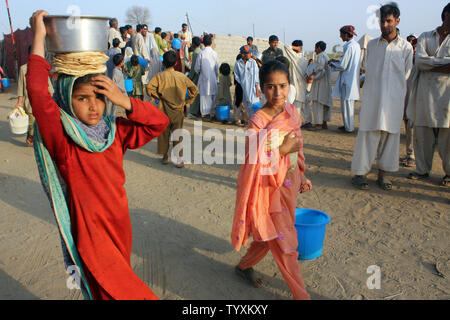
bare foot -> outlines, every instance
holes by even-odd
[[[235,272],[242,278],[250,283],[250,284],[256,288],[258,288],[262,287],[264,283],[263,283],[262,279],[258,278],[256,278],[253,268],[251,268],[244,270],[240,269],[239,265],[235,267]]]

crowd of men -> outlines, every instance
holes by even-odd
[[[449,4],[442,11],[442,25],[418,37],[411,35],[404,40],[399,33],[400,10],[394,3],[380,7],[380,22],[381,36],[368,42],[363,66],[360,44],[354,39],[357,35],[353,26],[347,25],[340,28],[340,37],[344,43],[343,54],[340,60],[330,59],[326,52],[327,44],[322,41],[315,43],[315,61],[307,61],[303,52],[303,41],[297,40],[283,50],[278,47],[279,39],[274,35],[269,38],[269,48],[260,53],[252,37],[247,37],[247,44],[241,47],[234,66],[235,101],[224,101],[234,107],[234,124],[245,124],[257,110],[258,103],[264,105],[265,99],[259,87],[259,68],[268,61],[276,59],[289,66],[291,73],[291,92],[288,101],[294,105],[302,116],[304,129],[313,131],[327,130],[331,116],[332,98],[340,99],[343,125],[337,129],[344,133],[355,133],[355,102],[360,100],[360,85],[361,75],[364,71],[364,82],[359,126],[351,169],[355,176],[351,182],[360,189],[368,189],[366,177],[374,161],[378,161],[378,185],[385,190],[391,190],[393,184],[384,173],[398,171],[399,164],[410,167],[416,165],[416,170],[409,175],[410,179],[422,179],[428,177],[431,170],[433,155],[436,146],[442,159],[445,176],[442,180],[442,185],[448,185],[450,177],[449,132],[449,80],[450,46],[448,34],[450,27]],[[223,103],[223,96],[229,97],[227,80],[229,65],[223,63],[219,66],[218,56],[212,47],[213,35],[205,34],[201,37],[193,37],[185,22],[178,34],[165,33],[158,27],[152,32],[148,32],[148,25],[138,25],[135,29],[129,25],[119,28],[116,19],[111,19],[108,44],[127,59],[127,50],[132,50],[132,54],[145,60],[148,64],[144,79],[144,85],[164,69],[159,58],[170,49],[177,53],[176,70],[186,74],[198,86],[199,95],[186,111],[186,115],[191,119],[215,120],[216,101]],[[406,156],[399,161],[400,134],[403,122],[406,130]],[[339,72],[334,88],[331,81],[331,72]],[[145,91],[138,96],[145,96]]]
[[[340,99],[343,125],[337,129],[344,134],[355,133],[355,101],[362,100],[359,124],[351,168],[353,175],[352,184],[363,190],[370,188],[366,178],[374,161],[378,162],[378,185],[385,190],[392,190],[392,183],[386,176],[386,172],[397,172],[400,164],[406,167],[416,167],[408,178],[415,180],[428,178],[432,168],[434,150],[438,149],[445,175],[441,181],[441,186],[448,186],[450,178],[450,149],[449,112],[450,96],[449,82],[450,60],[450,4],[446,5],[441,14],[441,25],[433,30],[423,33],[418,37],[411,35],[404,40],[399,33],[400,10],[394,3],[380,7],[380,37],[370,40],[363,52],[356,39],[357,35],[354,26],[346,25],[339,29],[340,37],[344,43],[343,54],[339,60],[330,59],[326,52],[327,44],[321,40],[315,44],[315,59],[306,60],[303,50],[303,41],[297,40],[280,50],[278,36],[272,35],[269,39],[269,48],[260,53],[251,36],[240,49],[233,68],[226,63],[219,64],[218,56],[213,48],[214,36],[205,32],[201,37],[193,36],[185,22],[178,33],[164,32],[158,26],[151,33],[145,24],[134,26],[128,25],[119,28],[117,19],[110,19],[108,34],[108,74],[127,95],[159,104],[159,100],[149,94],[148,85],[153,78],[168,68],[163,63],[163,55],[168,52],[175,52],[176,60],[173,69],[186,75],[199,90],[188,106],[182,106],[185,117],[209,121],[216,121],[215,106],[226,105],[232,106],[234,115],[232,123],[242,127],[260,107],[265,105],[265,98],[259,85],[259,68],[268,61],[276,59],[288,66],[291,74],[291,90],[287,101],[295,106],[303,120],[302,128],[311,131],[327,130],[331,116],[332,98]],[[30,115],[30,129],[33,121],[31,109],[28,105],[22,79],[19,83],[19,99],[15,108],[23,106]],[[403,123],[406,131],[406,156],[400,159],[400,134]],[[337,82],[332,88],[331,72],[338,72]],[[27,144],[32,145],[33,134],[31,128],[27,138]],[[132,89],[125,87],[125,79],[132,79]],[[234,101],[231,101],[230,87],[235,84]],[[363,87],[361,99],[359,87]],[[233,80],[229,70],[233,70]]]

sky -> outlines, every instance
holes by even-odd
[[[74,5],[80,8],[81,15],[92,15],[118,18],[120,27],[126,24],[125,10],[135,5],[149,8],[151,13],[150,30],[159,25],[164,31],[178,32],[182,23],[186,21],[187,13],[194,33],[198,35],[205,31],[212,33],[245,37],[254,35],[258,38],[267,38],[273,34],[278,35],[280,41],[290,43],[298,39],[304,41],[304,50],[312,50],[317,41],[325,41],[328,45],[327,52],[331,52],[334,45],[342,45],[339,35],[339,29],[344,25],[355,25],[357,37],[368,34],[374,37],[379,36],[380,32],[373,20],[373,7],[390,1],[370,0],[309,0],[263,0],[255,1],[233,0],[186,0],[182,1],[152,0],[40,0],[8,0],[14,30],[27,28],[30,17],[35,10],[43,9],[54,15],[66,15],[70,7]],[[403,37],[412,34],[419,35],[423,32],[431,30],[441,25],[441,12],[449,0],[397,0],[401,13],[400,30]],[[0,31],[5,34],[9,34],[10,30],[5,0],[0,0]]]

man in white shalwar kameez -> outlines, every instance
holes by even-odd
[[[355,130],[354,111],[354,103],[360,99],[360,87],[359,83],[360,73],[361,49],[358,43],[353,38],[356,34],[353,26],[345,26],[340,29],[340,36],[343,41],[346,42],[343,48],[343,57],[338,61],[330,61],[331,70],[340,72],[332,93],[332,98],[340,98],[341,102],[341,110],[344,126],[338,128],[341,130],[347,132],[352,132]]]
[[[414,149],[416,161],[416,170],[410,174],[410,178],[415,180],[428,177],[432,167],[434,151],[437,148],[442,161],[445,176],[440,183],[444,186],[448,186],[450,181],[450,131],[449,127],[450,115],[450,18],[450,3],[444,9],[442,15],[443,25],[435,30],[423,33],[418,40],[415,62],[418,72],[416,83],[411,92],[407,113],[409,118],[414,124]]]
[[[315,47],[315,51],[317,55],[317,62],[316,68],[309,78],[313,80],[311,91],[311,98],[313,114],[314,116],[313,123],[316,127],[308,128],[306,129],[310,130],[328,129],[327,122],[331,121],[331,111],[330,109],[333,104],[331,94],[331,71],[329,65],[328,66],[329,58],[325,52],[327,44],[320,40]]]
[[[122,38],[122,36],[119,30],[118,29],[118,20],[115,18],[111,19],[109,21],[110,28],[108,30],[108,40],[109,48],[112,48],[113,46],[112,41],[116,38],[120,40],[120,43],[119,48],[121,49],[125,47],[126,45],[125,41]]]
[[[219,66],[217,53],[211,48],[212,40],[210,36],[205,36],[203,40],[205,47],[198,56],[195,66],[195,71],[199,76],[198,86],[200,97],[200,110],[202,117],[209,116],[210,120],[214,119],[215,111],[215,102],[218,90],[218,82]]]
[[[250,47],[246,45],[240,48],[240,53],[242,54],[242,58],[235,63],[234,70],[234,77],[236,81],[241,85],[243,92],[243,103],[247,111],[249,120],[255,112],[253,109],[253,104],[259,102],[259,98],[261,94],[259,87],[259,69],[257,64],[255,60],[251,58],[252,54]]]
[[[148,61],[150,60],[149,57],[149,52],[146,45],[144,38],[144,33],[146,36],[147,32],[147,30],[143,25],[139,25],[136,29],[137,33],[133,36],[132,41],[132,47],[134,54]]]
[[[188,25],[185,23],[183,23],[182,26],[182,30],[179,31],[180,39],[183,35],[185,41],[186,41],[188,47],[190,47],[192,43],[193,37],[192,33],[188,30]]]
[[[369,42],[367,50],[367,66],[365,83],[363,88],[360,124],[351,166],[351,171],[355,175],[352,181],[353,185],[364,190],[368,189],[368,184],[365,176],[370,172],[373,162],[377,158],[378,166],[378,185],[385,190],[392,190],[392,182],[385,177],[385,172],[397,172],[399,167],[399,156],[400,134],[403,119],[404,103],[406,95],[407,81],[413,65],[413,50],[411,44],[399,36],[397,29],[400,19],[400,10],[393,3],[380,7],[380,26],[382,34],[379,38],[374,39]]]
[[[287,57],[290,61],[291,65],[291,81],[295,88],[295,96],[293,104],[300,115],[307,123],[312,123],[312,115],[310,106],[306,102],[307,81],[305,80],[308,78],[307,71],[308,63],[304,56],[303,49],[303,44],[301,40],[297,40],[292,43],[292,48],[285,46],[284,49]]]

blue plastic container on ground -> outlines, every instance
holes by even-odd
[[[216,109],[216,116],[218,120],[229,120],[230,118],[230,111],[231,107],[229,106],[217,106]]]
[[[3,88],[7,88],[10,87],[10,79],[8,78],[3,78],[5,79],[1,79],[1,80],[3,87]]]
[[[134,88],[133,85],[133,79],[131,78],[129,78],[124,80],[125,86],[126,93],[127,92],[132,92]]]
[[[296,209],[295,216],[295,227],[297,231],[298,239],[298,246],[297,250],[299,254],[298,260],[312,260],[318,258],[322,253],[325,234],[327,224],[330,222],[330,217],[325,213],[321,211],[309,209]]]

